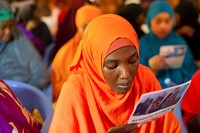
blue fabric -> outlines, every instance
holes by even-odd
[[[159,13],[164,12],[170,13],[168,14],[172,17],[174,16],[174,12],[170,4],[167,2],[163,0],[159,0],[152,2],[152,3],[149,8],[147,12],[146,19],[148,27],[150,28],[150,24],[151,20]]]
[[[159,54],[159,51],[161,46],[170,45],[187,45],[184,39],[178,35],[173,31],[164,39],[161,39],[157,38],[150,30],[150,33],[145,35],[144,36],[140,38],[140,63],[144,65],[149,67],[148,60],[152,57]],[[187,48],[187,49],[183,63],[181,68],[175,69],[167,69],[159,71],[157,75],[156,76],[158,79],[160,83],[163,88],[166,88],[166,85],[164,83],[165,78],[168,77],[174,82],[177,84],[179,84],[187,81],[191,79],[192,76],[198,68],[197,67],[194,59],[189,48]],[[168,7],[168,3],[163,1],[155,1],[152,6],[149,7],[148,13],[152,17],[148,17],[151,18],[151,19],[159,13],[159,11],[162,12],[165,10],[167,13],[167,9],[164,9],[165,8],[163,7]],[[172,9],[170,9],[169,12],[170,15]],[[163,10],[159,9],[162,7]],[[150,21],[152,20],[147,20]]]
[[[46,88],[49,83],[50,78],[48,72],[47,68],[44,63],[41,57],[31,42],[16,28],[13,39],[9,42],[5,44],[5,43],[0,42],[0,78],[5,79],[14,80],[23,82],[28,83],[41,89]]]

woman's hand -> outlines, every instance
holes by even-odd
[[[110,128],[107,132],[108,133],[134,133],[137,128],[139,128],[139,124],[125,124],[123,125],[122,125]]]
[[[166,62],[165,62],[163,57],[159,55],[157,55],[153,56],[153,57],[149,59],[149,65],[151,69],[155,75],[157,74],[159,70],[167,68],[167,66]]]

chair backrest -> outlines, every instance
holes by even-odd
[[[53,99],[52,92],[52,85],[50,83],[49,85],[41,91],[45,94],[46,94],[46,95],[52,103]]]
[[[47,117],[45,120],[41,129],[41,133],[48,133],[49,128],[51,123],[54,111],[52,111]]]
[[[56,44],[52,43],[45,49],[45,52],[43,57],[43,61],[48,67],[51,63],[50,62],[52,54],[53,54],[53,52],[55,45]]]
[[[181,108],[182,100],[180,100],[174,108],[173,110],[175,115],[179,121],[180,125],[181,125],[181,129],[182,133],[187,133],[187,130],[184,124],[182,116]]]
[[[23,83],[18,81],[8,80],[4,80],[9,87],[11,88],[18,98],[22,104],[28,111],[32,111],[34,109],[38,109],[38,110],[41,115],[44,121],[46,119],[49,114],[53,111],[53,107],[50,99],[40,90],[36,87],[33,86],[29,84]]]

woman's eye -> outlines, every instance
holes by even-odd
[[[131,60],[133,61],[129,61],[129,64],[134,64],[138,61],[136,60]]]
[[[113,69],[117,68],[118,65],[116,64],[109,64],[104,67],[107,67],[109,69]]]

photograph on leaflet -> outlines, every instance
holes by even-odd
[[[160,49],[160,55],[163,56],[165,61],[167,65],[167,68],[180,68],[182,65],[185,55],[187,48],[185,45],[168,45],[166,46],[161,46]]]
[[[191,81],[189,81],[182,84],[167,88],[157,91],[146,93],[142,95],[141,96],[129,119],[128,123],[138,123],[142,124],[153,120],[158,118],[162,116],[166,113],[173,109],[179,101],[181,101],[182,98],[190,84]]]

